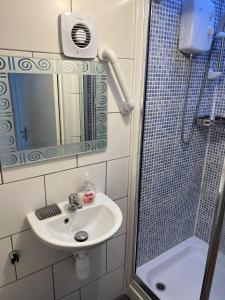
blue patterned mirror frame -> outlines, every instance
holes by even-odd
[[[104,65],[100,62],[88,61],[60,60],[40,59],[13,57],[2,56],[0,59],[0,154],[2,167],[14,166],[18,165],[69,156],[81,153],[103,150],[107,147],[107,78]],[[96,140],[95,140],[73,144],[56,146],[23,151],[17,151],[12,108],[9,86],[8,73],[22,73],[45,74],[67,74],[90,75],[96,75],[96,97],[95,101],[96,111]]]

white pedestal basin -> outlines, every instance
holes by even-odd
[[[65,251],[70,251],[73,253],[84,251],[92,247],[95,247],[100,244],[103,243],[114,235],[120,227],[122,222],[122,214],[120,209],[115,202],[102,193],[97,193],[96,198],[93,204],[90,204],[74,211],[70,211],[68,208],[68,201],[57,204],[61,210],[62,214],[42,220],[39,220],[34,212],[29,213],[27,216],[28,221],[34,233],[41,241],[50,246]],[[88,235],[87,241],[79,242],[74,239],[75,234],[80,231],[85,231]]]

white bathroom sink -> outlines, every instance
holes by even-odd
[[[62,202],[58,204],[62,212],[61,214],[44,220],[39,220],[34,212],[29,213],[27,216],[28,221],[34,233],[41,241],[50,246],[66,251],[83,251],[92,247],[94,247],[106,241],[116,233],[120,227],[122,222],[122,214],[120,209],[115,202],[102,193],[97,193],[96,198],[93,204],[90,204],[74,211],[70,211],[68,208],[68,202]],[[87,231],[88,237],[87,241],[79,242],[74,239],[75,234],[80,231]]]

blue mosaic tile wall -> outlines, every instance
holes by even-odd
[[[204,241],[209,242],[213,221],[216,205],[217,197],[221,175],[223,165],[225,156],[225,127],[216,127],[211,129],[209,133],[209,137],[208,146],[205,158],[206,158],[204,172],[203,174],[201,191],[199,201],[199,206],[197,218],[196,229],[195,235]],[[224,62],[223,64],[223,75],[221,79],[211,84],[214,88],[211,94],[211,109],[212,107],[212,101],[215,101],[215,114],[219,116],[225,117],[225,73]],[[222,243],[220,248],[225,254],[225,222],[224,227],[222,239]],[[225,2],[222,6],[221,13],[225,11]],[[219,50],[220,43],[218,42],[216,46]],[[216,62],[216,57],[214,57],[214,62]],[[225,62],[225,54],[224,56],[224,60]]]
[[[196,128],[192,143],[186,146],[181,143],[182,102],[184,98],[188,69],[188,60],[178,50],[178,43],[181,6],[181,0],[164,0],[160,1],[152,0],[151,26],[149,37],[150,41],[146,98],[145,118],[143,134],[142,162],[140,192],[139,219],[139,224],[137,248],[137,266],[141,265],[181,242],[194,234],[198,208],[204,162],[209,131],[206,129]],[[207,57],[206,53],[195,58],[193,62],[191,84],[189,94],[188,111],[186,120],[185,133],[190,127],[191,121],[198,95],[205,68]],[[215,91],[215,83],[209,83],[206,87],[201,107],[200,114],[209,114],[212,108],[212,97]],[[215,0],[217,23],[221,12],[221,5],[223,1]]]
[[[209,242],[217,200],[217,196],[219,187],[222,169],[224,161],[225,153],[225,128],[214,127],[216,128],[211,129],[208,148],[206,155],[206,161],[204,173],[202,182],[202,186],[200,195],[199,204],[197,223],[195,235],[206,242]],[[224,104],[224,112],[220,111],[221,115],[225,116],[225,102]],[[225,242],[223,248],[223,252],[225,252]]]

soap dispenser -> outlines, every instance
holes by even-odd
[[[93,203],[96,195],[96,188],[94,184],[90,181],[90,177],[89,172],[86,172],[85,175],[85,179],[82,185],[81,184],[80,193],[80,198],[83,205],[84,203],[84,205]]]

